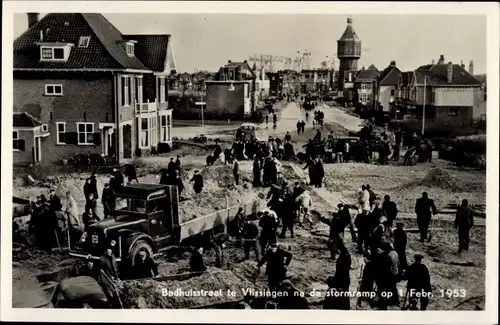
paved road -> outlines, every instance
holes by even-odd
[[[320,109],[324,112],[325,116],[325,121],[331,121],[337,123],[341,125],[350,131],[359,131],[362,126],[363,120],[358,117],[345,113],[344,111],[336,107],[332,107],[327,105],[323,105]]]

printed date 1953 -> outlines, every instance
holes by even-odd
[[[439,297],[442,298],[464,298],[467,296],[467,292],[466,289],[440,289],[438,292]]]

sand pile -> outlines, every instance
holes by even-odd
[[[122,282],[120,290],[121,298],[124,308],[141,309],[151,309],[155,308],[170,309],[187,309],[227,302],[232,302],[244,299],[244,296],[241,290],[252,286],[248,281],[241,279],[230,271],[224,271],[217,268],[209,268],[205,273],[200,276],[183,281],[170,281],[160,282],[152,280],[130,281]],[[172,292],[179,291],[183,291],[184,295],[170,296],[162,296],[162,288]],[[233,290],[236,294],[234,297],[227,294],[228,290]],[[202,292],[202,290],[212,292],[212,295]]]
[[[242,185],[244,177],[240,176],[240,185],[236,186],[234,183],[234,178],[232,170],[232,166],[226,166],[222,165],[203,169],[200,173],[203,177],[204,181],[204,187],[202,193],[195,194],[191,184],[185,183],[186,188],[182,195],[189,199],[179,203],[179,216],[181,223],[192,219],[196,216],[203,216],[225,208],[250,201],[258,198],[258,193],[252,190],[250,185],[247,189]],[[190,180],[192,176],[185,178]]]
[[[435,168],[430,170],[427,174],[422,180],[418,181],[418,185],[429,187],[436,187],[454,192],[461,192],[467,190],[451,175],[447,171],[440,168]]]

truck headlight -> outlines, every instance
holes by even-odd
[[[116,245],[116,241],[115,240],[111,240],[110,245],[111,246],[115,247],[114,246]]]
[[[88,235],[88,233],[86,232],[84,232],[81,237],[80,240],[80,242],[84,243],[87,239]]]

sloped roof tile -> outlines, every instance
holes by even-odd
[[[126,40],[120,32],[101,14],[87,13],[49,13],[14,41],[14,69],[28,68],[43,69],[134,69],[149,70],[136,56],[128,56],[125,50],[119,43]],[[40,41],[41,32],[43,32],[43,42],[61,42],[74,44],[68,60],[55,62],[40,61],[40,50],[36,43]],[[77,47],[81,36],[91,36],[88,47]]]
[[[426,82],[430,85],[449,85],[447,77],[448,73],[448,64],[437,64],[433,65],[425,65],[420,67],[416,69],[417,75],[417,80],[419,84],[424,82],[424,77],[426,77]],[[459,64],[452,64],[452,80],[451,84],[456,85],[460,85],[481,86],[481,82],[472,75]]]
[[[135,56],[148,68],[156,72],[163,72],[165,69],[165,64],[167,57],[167,52],[170,35],[165,34],[153,35],[146,35],[137,34],[133,35],[124,35],[125,39],[135,40],[138,42],[135,46]]]
[[[390,65],[382,71],[379,76],[379,84],[382,86],[387,86],[396,85],[399,83],[401,72],[397,67],[393,65]]]
[[[24,112],[17,112],[13,113],[13,127],[33,127],[42,126],[41,122],[28,113]]]

